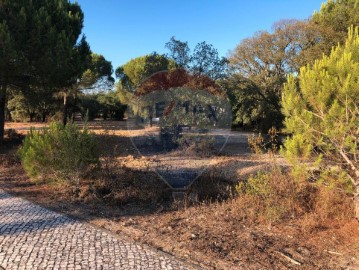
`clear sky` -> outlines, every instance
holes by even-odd
[[[182,41],[188,41],[191,49],[199,42],[204,41],[213,45],[219,52],[221,56],[225,56],[243,39],[251,36],[258,30],[270,30],[273,23],[282,19],[307,19],[315,10],[319,10],[323,0],[77,0],[85,14],[84,32],[91,47],[92,51],[104,55],[106,59],[112,62],[114,69],[133,58],[153,52],[166,53],[164,46],[173,35]]]

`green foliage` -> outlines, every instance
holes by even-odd
[[[338,46],[334,48],[330,56],[325,56],[320,60],[316,61],[314,65],[303,67],[300,71],[298,78],[296,78],[292,75],[288,77],[288,82],[285,86],[282,101],[283,111],[286,116],[285,125],[288,132],[295,134],[292,138],[287,140],[285,144],[288,154],[296,155],[300,153],[304,157],[309,157],[312,149],[331,158],[339,158],[339,160],[345,156],[355,162],[358,157],[358,136],[357,129],[359,125],[359,110],[358,106],[359,94],[359,44],[358,27],[355,31],[351,28],[345,46]]]
[[[323,54],[328,55],[331,53],[332,48],[339,44],[344,45],[347,35],[347,31],[350,26],[359,26],[359,18],[357,14],[359,13],[359,0],[329,0],[325,3],[323,3],[319,11],[314,13],[312,17],[307,21],[301,23],[298,39],[302,52],[299,55],[297,63],[298,63],[296,72],[299,72],[299,68],[308,64],[312,65],[316,59],[322,58]]]
[[[65,0],[29,1],[0,0],[0,7],[0,121],[0,141],[3,137],[4,123],[4,110],[8,92],[8,85],[22,90],[25,96],[38,87],[43,88],[52,93],[60,88],[71,86],[85,70],[89,59],[89,47],[85,38],[80,36],[82,31],[84,15],[79,5]]]
[[[169,59],[164,55],[160,55],[155,52],[154,53],[132,59],[124,65],[117,68],[116,71],[116,76],[119,80],[116,86],[116,90],[118,94],[121,103],[127,105],[131,107],[137,107],[134,103],[134,92],[137,87],[146,79],[157,72],[164,71],[172,69],[175,65],[173,61]]]
[[[257,175],[249,177],[247,181],[238,183],[235,188],[241,199],[245,199],[257,205],[257,218],[263,218],[271,223],[290,217],[298,213],[295,208],[301,188],[298,182],[294,181],[294,179],[288,175],[282,172],[277,167],[271,172],[259,172]]]
[[[205,42],[200,42],[195,47],[191,57],[191,64],[190,71],[195,74],[203,75],[207,76],[212,79],[215,80],[226,77],[228,61],[225,57],[219,57],[217,49],[215,49],[213,45]]]
[[[173,64],[166,56],[155,53],[143,56],[132,59],[124,65],[117,68],[116,71],[116,76],[121,80],[118,86],[118,90],[132,91],[141,83],[147,78],[155,73],[160,71],[169,70]]]
[[[273,126],[278,129],[282,126],[283,116],[280,105],[278,93],[271,91],[265,93],[254,83],[238,74],[234,74],[227,80],[220,83],[227,91],[228,97],[232,106],[233,124],[235,126],[253,128],[262,132],[265,133]]]
[[[11,118],[14,121],[18,122],[22,122],[26,121],[29,116],[34,112],[34,108],[33,108],[27,104],[25,99],[23,95],[19,94],[18,95],[14,95],[8,102],[7,107],[10,112]]]
[[[187,42],[183,42],[172,37],[169,42],[166,43],[165,46],[169,51],[169,57],[173,60],[177,67],[188,71],[193,74],[210,77],[213,80],[217,80],[226,77],[227,73],[228,60],[223,57],[219,57],[218,51],[214,47],[214,46],[205,42],[201,42],[197,44],[192,53],[189,47]]]
[[[321,169],[325,179],[335,179],[338,183],[342,180],[349,182],[356,188],[354,193],[356,208],[356,216],[359,216],[358,190],[359,184],[359,109],[358,105],[359,95],[359,28],[350,27],[344,47],[339,45],[333,49],[330,55],[316,61],[312,66],[308,65],[300,69],[299,77],[289,76],[288,81],[285,85],[282,99],[283,111],[286,117],[285,122],[286,130],[294,135],[285,141],[283,153],[296,165],[301,166],[298,157],[307,159],[313,157],[319,164],[323,159],[324,165],[328,165],[329,169]],[[345,174],[340,173],[334,178],[328,176],[327,172],[334,165],[341,164],[341,169]]]
[[[264,31],[256,33],[253,37],[245,39],[234,49],[229,58],[231,74],[230,79],[224,83],[231,101],[235,118],[234,124],[241,126],[253,126],[265,133],[272,125],[280,129],[283,118],[280,101],[284,83],[288,74],[293,73],[299,73],[300,67],[309,64],[313,64],[316,59],[321,58],[323,54],[329,54],[333,46],[344,42],[347,28],[352,24],[358,25],[358,0],[342,0],[340,1],[329,1],[324,5],[319,13],[314,14],[313,18],[307,21],[285,20],[275,23],[273,27],[273,32]]]
[[[170,41],[165,44],[165,46],[169,51],[169,57],[176,63],[177,67],[185,69],[189,68],[190,63],[191,61],[190,50],[188,44],[188,42],[183,42],[179,40],[176,40],[174,36],[172,37],[171,37]]]
[[[49,128],[45,128],[39,131],[32,130],[25,139],[22,146],[19,151],[23,166],[29,176],[34,179],[42,179],[46,181],[51,180],[67,180],[77,184],[82,175],[88,169],[91,164],[97,164],[99,161],[97,146],[94,138],[86,129],[80,130],[76,125],[68,124],[65,126],[59,123],[52,123]]]
[[[111,91],[106,93],[100,93],[97,98],[97,99],[101,107],[101,113],[103,118],[105,119],[110,118],[118,120],[122,120],[124,118],[124,114],[126,109],[126,106],[122,104],[119,100],[117,93],[115,91]]]
[[[88,118],[86,119],[90,121],[100,116],[101,106],[98,100],[97,99],[97,95],[85,95],[81,97],[81,103],[80,108],[81,106],[81,111],[82,119]]]
[[[350,25],[359,26],[359,0],[329,0],[322,5],[319,12],[314,13],[311,19],[314,23],[321,25],[325,27],[329,27],[333,29],[337,35],[333,37],[336,43],[344,43],[347,36],[347,30]]]
[[[82,75],[79,83],[79,87],[84,89],[88,89],[88,88],[92,89],[101,90],[109,89],[113,86],[114,78],[112,77],[113,69],[111,62],[106,60],[104,56],[96,53],[91,53],[91,60],[88,67]]]
[[[95,94],[89,94],[81,96],[81,112],[83,118],[88,117],[88,120],[93,120],[94,118],[101,117],[105,120],[108,118],[113,119],[121,120],[123,119],[126,108],[120,101],[115,91],[111,91],[107,92],[102,92]]]
[[[26,83],[25,78],[30,79],[34,79],[28,74],[36,75],[40,77],[43,83],[54,85],[63,84],[62,80],[69,81],[69,76],[73,77],[75,71],[81,68],[79,64],[80,56],[83,51],[87,46],[86,40],[80,38],[80,42],[77,43],[81,33],[83,25],[83,19],[84,15],[80,7],[77,3],[72,3],[65,0],[35,1],[15,1],[1,0],[0,19],[3,25],[4,35],[9,42],[6,45],[9,49],[4,57],[7,61],[2,62],[1,66],[17,75],[18,76],[9,76],[9,80],[17,85]],[[4,74],[10,75],[8,71]]]
[[[343,191],[348,194],[352,194],[356,191],[354,191],[354,187],[348,177],[348,175],[344,170],[343,172],[339,166],[337,167],[333,167],[322,171],[319,176],[317,182],[320,185],[324,186],[325,188],[343,190]]]
[[[269,179],[268,175],[262,172],[254,176],[249,177],[246,183],[242,182],[239,183],[236,187],[237,192],[240,194],[244,194],[244,193],[253,195],[257,195],[263,198],[264,198],[268,197],[271,192],[271,189],[269,183]]]
[[[264,32],[259,32],[254,37],[243,40],[233,51],[229,59],[230,63],[231,76],[229,80],[224,83],[231,101],[235,117],[235,124],[253,126],[262,131],[266,132],[273,126],[280,129],[283,118],[280,105],[280,97],[283,83],[287,73],[293,71],[293,61],[296,56],[296,50],[289,48],[295,35],[295,31],[287,31],[292,22],[282,22],[282,24],[277,23],[274,33]]]
[[[11,115],[11,119],[15,121],[28,121],[26,120],[35,121],[33,120],[45,122],[51,114],[54,114],[56,110],[60,107],[60,102],[53,97],[51,92],[46,89],[38,87],[34,87],[31,89],[31,93],[28,91],[18,91],[14,90],[9,92],[9,97],[7,105],[7,109],[9,110]]]

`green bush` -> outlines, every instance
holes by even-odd
[[[294,216],[300,212],[302,207],[299,202],[299,194],[303,191],[303,186],[287,173],[282,172],[279,168],[274,168],[274,170],[267,172],[258,172],[257,175],[249,177],[247,181],[238,183],[239,184],[235,187],[240,198],[244,198],[249,207],[255,206],[256,210],[255,212],[257,216],[253,218],[260,218],[270,222],[270,223],[282,220]]]
[[[49,128],[45,128],[39,131],[31,130],[25,139],[22,146],[19,151],[20,157],[25,170],[30,177],[37,180],[41,179],[46,181],[53,180],[65,180],[77,183],[82,175],[87,171],[91,164],[96,164],[100,161],[95,140],[85,127],[82,131],[75,124],[68,124],[65,126],[59,123],[52,123]]]

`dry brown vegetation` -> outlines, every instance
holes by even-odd
[[[13,194],[25,197],[38,203],[132,238],[178,256],[191,260],[209,269],[354,269],[358,267],[357,254],[359,250],[359,236],[358,222],[352,218],[352,210],[351,198],[341,189],[326,189],[302,179],[297,179],[281,166],[274,166],[265,155],[226,155],[218,157],[211,169],[204,173],[192,187],[190,195],[182,202],[173,202],[170,189],[150,168],[154,161],[165,157],[153,156],[140,157],[132,145],[128,136],[137,136],[137,131],[125,130],[123,124],[116,122],[90,122],[89,126],[97,135],[101,148],[101,169],[93,171],[75,187],[64,183],[35,183],[30,181],[23,170],[16,153],[22,137],[14,136],[5,140],[4,144],[0,146],[0,187]],[[261,176],[265,181],[254,182],[246,181],[250,175],[266,168],[271,170]],[[249,188],[246,184],[236,185],[239,180],[257,188],[255,192],[248,192]],[[284,165],[280,159],[277,163]],[[19,128],[18,124],[12,127]]]

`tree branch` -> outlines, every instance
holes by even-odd
[[[358,183],[359,175],[359,169],[355,167],[355,165],[353,163],[342,149],[339,149],[339,152],[340,154],[346,162],[351,168],[354,172],[356,177],[356,179],[355,183],[352,184],[356,184],[357,181]]]

